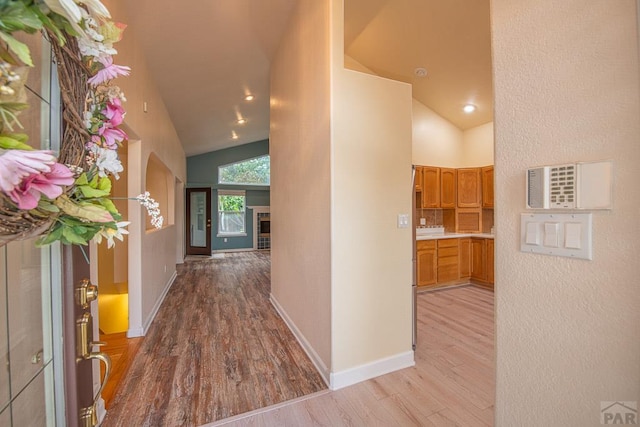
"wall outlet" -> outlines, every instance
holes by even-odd
[[[227,243],[228,239],[227,238],[223,238],[223,242],[226,243]]]
[[[422,226],[426,225],[426,219],[424,218],[420,218],[420,225]]]

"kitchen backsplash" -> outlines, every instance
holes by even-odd
[[[443,209],[429,209],[417,209],[418,225],[419,227],[421,224],[420,218],[425,218],[425,226],[429,227],[430,226],[443,226]]]

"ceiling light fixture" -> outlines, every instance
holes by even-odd
[[[247,94],[244,99],[249,102],[254,100],[255,99],[254,95],[250,94]]]
[[[244,124],[248,121],[245,118],[241,117],[237,119],[237,123],[242,125],[243,124]]]
[[[463,111],[468,114],[472,113],[476,111],[476,106],[472,104],[467,104],[463,107]]]
[[[238,138],[238,136],[236,132],[234,131],[231,132],[231,137],[233,140],[237,140]]]
[[[416,76],[422,78],[427,76],[427,71],[426,69],[422,67],[419,67],[414,70],[415,77]]]

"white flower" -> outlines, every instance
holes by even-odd
[[[98,168],[98,175],[101,177],[105,177],[111,174],[117,179],[119,179],[119,172],[122,172],[124,169],[116,151],[94,145],[92,145],[91,150],[95,157],[95,163]]]
[[[150,197],[150,194],[147,190],[146,192],[134,198],[139,201],[147,210],[149,216],[151,216],[151,222],[154,227],[158,229],[162,228],[163,222],[163,217],[160,212],[159,205],[154,199]]]
[[[116,238],[121,241],[123,241],[123,234],[129,234],[128,230],[124,229],[131,223],[128,221],[122,221],[116,223],[117,229],[110,228],[104,227],[94,236],[92,240],[97,244],[101,243],[103,237],[107,239],[107,244],[108,248],[112,248],[115,245],[114,238]]]

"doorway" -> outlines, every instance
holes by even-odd
[[[211,255],[211,188],[188,188],[186,192],[186,251],[187,255]]]

